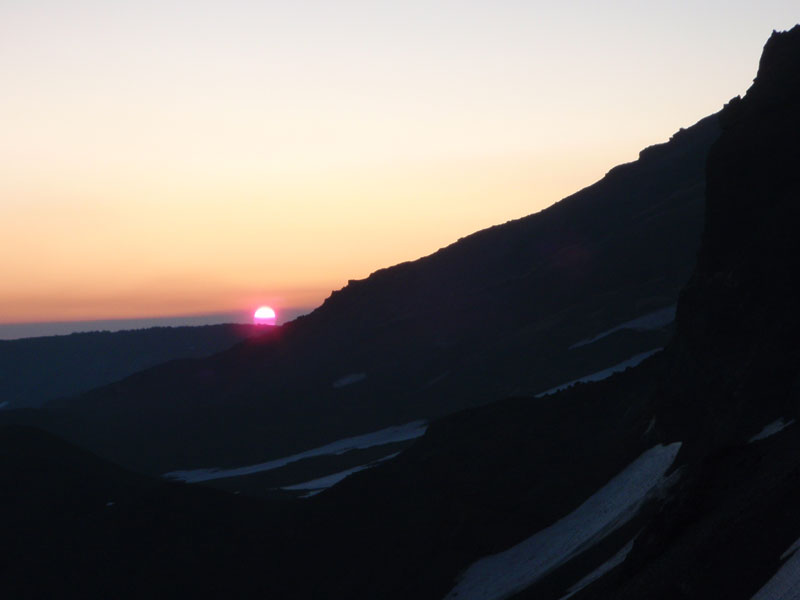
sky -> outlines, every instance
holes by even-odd
[[[426,255],[474,231],[538,211],[599,179],[614,165],[635,160],[640,150],[716,111],[733,96],[744,93],[754,78],[761,50],[771,31],[789,29],[800,17],[795,0],[686,2],[510,1],[379,1],[304,2],[169,0],[0,0],[0,323],[145,318],[247,312],[264,303],[289,312],[318,305],[333,291],[380,268]]]

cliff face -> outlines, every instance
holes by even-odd
[[[732,100],[720,114],[722,133],[710,150],[707,164],[706,223],[696,269],[679,299],[675,336],[662,357],[665,374],[653,398],[657,436],[685,442],[678,462],[681,480],[655,519],[644,529],[624,565],[578,598],[751,598],[778,572],[800,531],[796,508],[800,493],[800,429],[793,422],[800,413],[800,321],[797,280],[800,265],[800,25],[787,32],[773,34],[765,46],[757,78],[745,97]],[[784,573],[792,586],[800,585],[798,577]]]
[[[721,114],[722,135],[712,147],[707,161],[706,224],[697,266],[679,301],[676,335],[669,352],[674,375],[664,391],[665,414],[677,408],[696,426],[695,435],[711,443],[730,441],[748,432],[748,419],[795,415],[800,329],[797,282],[800,271],[800,109],[800,25],[790,31],[773,34],[765,46],[757,78],[744,98],[731,100]]]

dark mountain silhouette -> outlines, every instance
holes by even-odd
[[[513,394],[536,394],[664,345],[671,331],[666,321],[649,328],[621,328],[592,343],[577,344],[628,321],[672,306],[694,263],[702,224],[705,156],[719,129],[714,116],[676,134],[669,142],[646,149],[636,162],[614,168],[599,182],[537,214],[473,234],[428,257],[379,271],[332,294],[318,310],[278,329],[271,340],[252,340],[214,358],[162,365],[84,395],[54,402],[35,414],[2,415],[5,420],[36,424],[124,465],[155,474],[190,467],[238,466],[298,452],[344,437],[422,418],[433,418]]]
[[[765,48],[757,79],[744,99],[734,99],[721,114],[723,133],[710,152],[707,167],[707,220],[698,264],[680,298],[676,332],[666,349],[637,368],[598,384],[580,386],[552,398],[507,400],[435,422],[424,438],[388,464],[354,476],[305,505],[307,512],[296,532],[295,561],[318,566],[296,597],[310,598],[329,590],[349,598],[564,598],[632,598],[788,598],[787,590],[800,587],[800,567],[793,552],[800,535],[800,431],[796,424],[800,385],[800,327],[794,282],[799,265],[800,165],[800,28],[772,36]],[[639,461],[654,450],[674,448],[681,448],[670,468],[635,512],[621,515],[570,551],[570,541],[591,530],[592,522],[579,508],[629,465],[639,465],[638,475],[648,472]],[[588,516],[593,517],[612,512],[634,493],[630,490]],[[522,559],[525,542],[537,533],[546,540],[532,556]],[[336,540],[348,538],[347,552],[335,552]],[[495,555],[488,568],[475,561]],[[518,578],[522,587],[502,587]]]
[[[0,404],[6,403],[5,408],[37,407],[50,400],[80,393],[111,383],[141,370],[173,359],[205,357],[225,350],[245,339],[265,332],[255,326],[230,324],[192,327],[159,327],[117,332],[99,331],[13,340],[0,340]]]
[[[554,396],[512,398],[455,413],[432,422],[428,432],[394,459],[356,474],[322,494],[303,500],[243,498],[196,486],[179,486],[126,472],[38,431],[16,427],[0,427],[1,514],[8,515],[0,590],[45,597],[74,588],[84,597],[212,596],[298,598],[578,598],[720,598],[761,600],[787,598],[800,586],[800,512],[800,430],[796,423],[800,386],[800,325],[793,282],[800,265],[800,170],[800,25],[787,32],[773,34],[765,48],[756,81],[743,99],[732,101],[721,114],[722,133],[707,157],[707,218],[697,266],[680,296],[675,333],[662,353],[602,382],[575,386]],[[260,356],[278,344],[247,345],[214,360]],[[115,515],[116,498],[124,509]]]

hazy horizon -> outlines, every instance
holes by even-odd
[[[253,313],[244,311],[235,311],[198,315],[193,315],[123,319],[111,319],[41,322],[11,323],[0,323],[0,340],[9,340],[99,331],[106,331],[110,332],[161,327],[200,326],[222,324],[253,324]],[[277,324],[281,325],[313,311],[313,307],[308,308],[289,308],[277,313]]]

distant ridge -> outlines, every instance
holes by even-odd
[[[268,333],[261,328],[251,325],[226,324],[191,327],[157,327],[117,332],[99,331],[13,340],[0,340],[0,408],[32,408],[60,397],[74,395],[112,382],[149,367],[174,359],[205,357],[227,349],[243,340]]]

